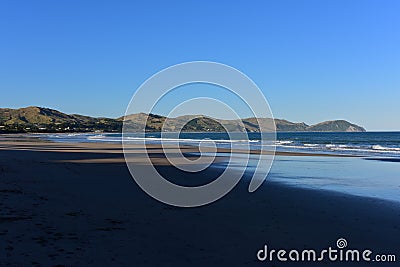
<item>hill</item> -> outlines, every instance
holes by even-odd
[[[124,119],[129,126],[131,130],[141,131],[146,124],[146,130],[155,132],[160,131],[163,126],[166,131],[176,131],[183,127],[183,131],[199,132],[202,131],[217,132],[224,131],[222,124],[226,127],[228,131],[255,132],[259,131],[258,123],[264,126],[263,129],[273,130],[271,119],[265,118],[246,118],[241,120],[242,124],[236,120],[222,120],[200,115],[189,115],[172,118],[167,118],[163,116],[152,114],[138,113],[114,119],[112,118],[97,118],[75,114],[66,114],[53,109],[38,107],[27,107],[18,109],[0,108],[0,133],[42,132],[91,132],[95,131],[110,132],[121,132]],[[299,123],[292,122],[280,119],[274,120],[277,131],[306,131],[329,132],[363,132],[366,130],[359,126],[343,120],[329,121],[323,122],[313,125],[308,125],[303,122]]]
[[[104,131],[112,132],[115,131],[120,131],[121,127],[121,122],[108,118],[96,118],[74,114],[69,115],[53,109],[38,107],[27,107],[18,109],[0,108],[0,133],[27,132],[75,132]]]
[[[337,120],[333,121],[329,121],[323,122],[310,126],[306,128],[307,131],[322,132],[322,131],[335,132],[341,131],[346,132],[365,132],[364,128],[354,124],[348,122],[344,120]]]
[[[224,125],[228,131],[238,131],[259,132],[258,122],[263,125],[263,129],[273,130],[271,127],[271,119],[265,118],[255,119],[257,118],[248,118],[242,119],[244,129],[238,120],[224,120],[211,118],[200,115],[189,115],[172,118],[167,118],[159,115],[139,113],[119,118],[120,121],[126,120],[130,125],[130,129],[141,130],[146,123],[146,118],[148,118],[146,128],[150,131],[160,131],[165,122],[164,129],[165,130],[173,132],[183,127],[183,131],[215,131],[224,131],[223,127],[218,122]],[[366,130],[362,127],[343,120],[328,121],[309,126],[303,122],[299,123],[292,122],[280,119],[274,119],[275,125],[277,131],[286,132],[292,131],[295,132],[365,132]],[[183,123],[189,121],[185,126]]]

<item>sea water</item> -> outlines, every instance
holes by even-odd
[[[264,185],[268,186],[268,181],[287,184],[289,186],[319,190],[325,190],[391,201],[400,204],[400,132],[333,133],[295,132],[278,133],[275,143],[277,151],[288,152],[302,152],[323,154],[352,155],[360,157],[291,156],[276,156],[269,174]],[[233,134],[229,136],[225,133],[180,133],[177,139],[176,134],[168,133],[161,137],[161,133],[148,133],[146,134],[129,134],[125,136],[132,143],[144,141],[149,144],[174,143],[178,142],[184,145],[207,145],[207,142],[214,143],[217,147],[228,148],[234,144],[235,148],[249,144],[251,149],[262,149],[259,133],[248,133],[249,143],[243,139],[243,134]],[[122,134],[108,133],[97,134],[93,133],[85,133],[83,134],[54,134],[40,135],[40,137],[48,140],[62,142],[122,142]],[[226,155],[220,152],[219,156],[230,156],[237,164],[237,168],[247,168],[247,172],[251,173],[257,165],[259,155],[250,155],[250,160],[246,166],[241,165],[241,157],[248,157],[240,154]],[[221,161],[214,167],[224,167],[228,163]]]
[[[275,145],[277,151],[292,152],[299,152],[337,154],[365,156],[400,157],[400,132],[366,132],[344,133],[301,132],[278,132],[276,138]],[[179,134],[179,138],[173,133],[164,133],[161,138],[161,133],[131,133],[126,135],[126,140],[133,143],[145,141],[150,144],[173,143],[179,142],[180,144],[193,145],[207,145],[207,141],[215,143],[217,147],[224,148],[230,148],[234,142],[235,147],[240,147],[241,143],[245,146],[250,139],[250,149],[262,149],[260,139],[260,133],[250,133],[245,138],[243,133],[231,133],[230,136],[226,133],[192,133],[184,132]],[[122,142],[122,135],[117,133],[103,133],[99,134],[91,133],[76,134],[55,134],[39,135],[45,139],[60,142]]]

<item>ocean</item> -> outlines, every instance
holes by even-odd
[[[361,157],[284,156],[276,156],[271,169],[266,179],[265,187],[270,183],[282,183],[289,186],[298,187],[314,190],[322,190],[400,203],[400,132],[323,133],[319,132],[279,132],[275,141],[276,151],[289,152],[303,152],[323,154],[346,155],[353,155]],[[145,141],[150,144],[170,143],[186,145],[210,145],[214,144],[218,147],[225,148],[233,147],[238,148],[248,143],[243,140],[243,133],[232,133],[231,138],[225,133],[189,133],[185,132],[179,134],[178,139],[174,133],[165,133],[162,139],[160,133],[135,134],[126,135],[127,140],[132,143]],[[122,135],[114,133],[75,133],[71,134],[42,134],[33,136],[56,142],[106,142],[113,143],[122,141]],[[250,149],[264,149],[260,144],[260,133],[249,133]],[[236,168],[242,169],[244,160],[244,154],[223,155],[226,153],[219,153],[219,156],[231,156],[233,161],[237,164]],[[259,159],[257,155],[250,155],[246,167],[246,172],[251,172],[257,165]],[[213,167],[222,168],[226,167],[227,162],[221,161]]]
[[[400,132],[357,132],[353,133],[303,132],[278,132],[275,143],[276,151],[289,152],[304,152],[334,154],[382,157],[400,157]],[[227,133],[192,133],[184,132],[179,134],[179,139],[176,138],[176,134],[170,133],[165,133],[161,139],[161,133],[131,134],[127,135],[127,139],[132,143],[145,141],[150,144],[171,143],[179,142],[184,145],[205,145],[213,143],[218,147],[227,148],[234,146],[237,148],[248,143],[244,139],[243,133],[232,133],[230,138]],[[38,136],[44,139],[59,142],[122,142],[122,135],[117,133],[74,133],[72,134],[42,134]],[[248,137],[251,149],[264,149],[260,145],[260,133],[249,133]]]

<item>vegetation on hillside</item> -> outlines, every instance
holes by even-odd
[[[322,132],[326,131],[345,132],[362,132],[366,129],[348,122],[344,120],[328,121],[313,125],[308,125],[304,123],[296,123],[285,120],[277,119],[273,121],[269,118],[248,118],[240,120],[222,120],[199,115],[189,115],[172,118],[151,114],[138,113],[115,119],[109,118],[96,118],[74,114],[69,115],[53,109],[37,107],[29,107],[18,109],[0,109],[0,133],[26,133],[73,132],[121,132],[124,120],[130,131],[141,131],[145,129],[150,132],[155,132],[163,130],[167,131],[208,132],[236,131],[245,132],[260,132],[260,127],[265,130],[272,131],[276,127],[276,131],[318,131]]]

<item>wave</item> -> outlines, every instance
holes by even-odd
[[[304,144],[304,146],[309,147],[317,147],[321,145],[317,144]]]
[[[334,153],[335,152],[340,153],[344,153],[358,155],[381,155],[393,155],[398,156],[400,153],[400,147],[394,147],[379,145],[372,145],[364,144],[360,145],[354,144],[332,144],[310,143],[305,143],[290,141],[277,141],[276,144],[278,151],[279,148],[286,149],[291,149],[297,151],[305,151]]]
[[[282,145],[291,144],[295,142],[293,141],[283,140],[282,142],[282,140],[278,140],[277,142],[276,140],[276,145]]]
[[[400,148],[396,147],[386,147],[379,145],[374,145],[371,147],[373,150],[386,151],[400,151]]]
[[[217,143],[248,143],[246,142],[253,143],[258,143],[261,141],[257,140],[234,140],[222,139],[218,140],[206,138],[204,139],[197,139],[177,138],[167,138],[147,137],[126,137],[127,140],[136,141],[150,141],[171,142],[193,142],[198,143],[202,142]]]
[[[123,138],[121,134],[99,133],[100,134],[89,133],[82,133],[60,134],[50,134],[40,137],[59,142],[119,142],[126,141],[134,143],[137,142],[143,142],[156,144],[167,143],[177,143],[197,146],[202,145],[206,146],[214,144],[218,147],[224,148],[231,147],[238,147],[249,144],[251,149],[265,149],[270,150],[272,146],[276,147],[277,151],[302,152],[324,153],[337,154],[348,154],[364,156],[389,156],[400,157],[400,140],[390,136],[387,138],[361,139],[358,141],[347,137],[332,139],[322,135],[311,136],[314,138],[305,138],[301,134],[297,135],[293,134],[293,139],[289,139],[277,140],[273,142],[261,142],[256,135],[252,140],[235,139],[231,140],[227,139],[226,136],[220,136],[206,133],[202,134],[185,134],[179,138],[174,138],[177,136],[162,136],[154,134],[144,136],[139,134],[125,135]]]
[[[94,136],[88,136],[87,139],[91,140],[104,139],[107,137],[103,135],[96,135]]]

